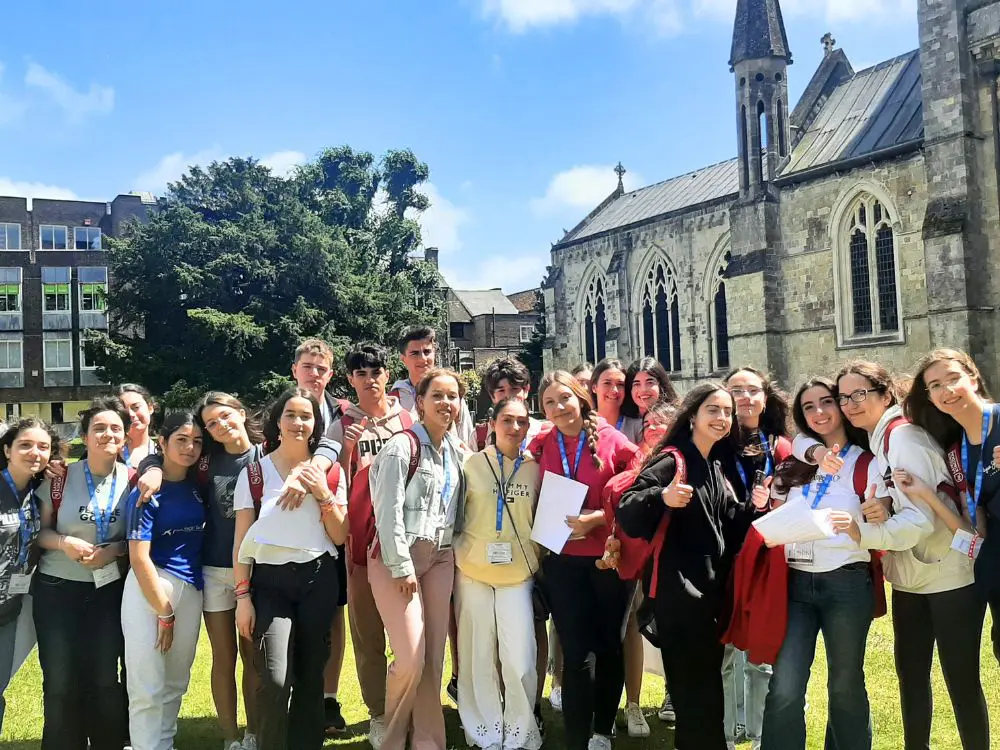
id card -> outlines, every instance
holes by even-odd
[[[104,567],[94,570],[93,575],[95,587],[100,588],[108,584],[115,582],[121,578],[121,573],[117,562],[112,562]]]
[[[30,593],[31,574],[24,574],[16,573],[11,575],[8,590],[9,595],[26,595]]]
[[[437,535],[437,539],[436,541],[438,550],[446,550],[452,548],[453,532],[453,527],[446,527],[438,530]]]
[[[972,559],[977,559],[982,543],[982,538],[962,529],[958,529],[955,533],[950,548]]]
[[[487,543],[487,557],[490,564],[495,565],[504,565],[511,564],[513,560],[512,548],[512,544],[508,542]]]
[[[798,563],[811,564],[814,560],[814,549],[813,542],[804,542],[802,543],[795,543],[786,545],[785,550],[786,561],[790,563]]]

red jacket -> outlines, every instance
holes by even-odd
[[[729,625],[722,638],[723,642],[732,644],[737,648],[748,652],[748,659],[755,664],[772,664],[776,661],[787,630],[789,569],[784,555],[784,544],[768,549],[763,538],[752,526],[735,561],[732,575],[733,597],[733,611]]]

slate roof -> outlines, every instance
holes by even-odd
[[[503,293],[499,288],[481,290],[451,290],[454,295],[472,318],[490,314],[516,315],[520,312],[514,305]],[[469,322],[461,321],[455,318],[451,319],[457,322]]]
[[[639,222],[730,195],[738,194],[739,188],[738,159],[732,159],[621,195],[594,216],[583,222],[564,236],[559,244],[582,239],[609,230]]]
[[[735,19],[730,61],[730,68],[743,61],[762,59],[772,57],[783,58],[790,63],[792,59],[778,0],[738,0]]]
[[[782,171],[783,176],[923,140],[921,77],[919,55],[916,50],[858,72],[835,89],[794,147],[788,163]]]

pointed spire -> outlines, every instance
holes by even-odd
[[[737,0],[737,5],[730,59],[730,69],[742,61],[775,57],[785,59],[788,63],[792,62],[780,6],[779,0]]]
[[[616,190],[617,194],[621,195],[625,193],[623,179],[627,171],[620,160],[614,170],[614,171],[618,177],[618,184]]]

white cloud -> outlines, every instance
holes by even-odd
[[[275,176],[282,177],[286,177],[290,175],[295,167],[300,165],[306,162],[306,156],[302,152],[290,150],[276,152],[261,158],[261,162],[264,166],[268,167]]]
[[[0,87],[0,126],[12,123],[20,119],[26,108],[25,104],[19,100],[7,94]],[[0,86],[2,86],[3,76],[5,68],[4,64],[0,61]]]
[[[441,273],[453,288],[463,289],[502,288],[507,294],[539,286],[544,275],[546,266],[549,262],[549,254],[544,252],[530,254],[490,256],[478,261],[461,255],[442,259]]]
[[[32,199],[37,198],[75,200],[79,197],[70,189],[38,182],[20,181],[0,176],[0,196],[11,197],[28,197],[28,207],[30,211]]]
[[[551,180],[543,197],[532,200],[531,205],[533,211],[539,215],[549,215],[557,213],[570,212],[591,211],[607,198],[617,185],[617,177],[611,165],[583,165],[573,167],[557,174]],[[625,172],[624,183],[626,191],[634,189],[642,184],[642,177],[634,172]]]
[[[433,183],[427,182],[420,186],[420,190],[427,196],[431,206],[421,214],[411,213],[408,217],[417,219],[421,226],[422,243],[426,247],[437,247],[443,253],[461,250],[464,244],[460,235],[460,229],[472,219],[467,209],[457,206],[442,195]]]
[[[485,15],[499,19],[513,32],[519,33],[536,26],[549,26],[573,22],[584,16],[591,15],[620,15],[629,11],[645,0],[482,0],[482,9]]]
[[[70,120],[79,120],[91,114],[104,114],[110,112],[114,106],[115,93],[113,88],[92,83],[88,91],[77,91],[62,77],[49,71],[37,63],[31,62],[28,66],[24,81],[26,86],[37,89],[49,97],[54,104],[63,109]]]

